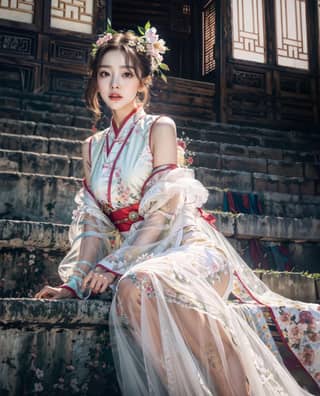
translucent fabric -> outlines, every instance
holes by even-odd
[[[140,213],[146,219],[132,229],[120,248],[103,260],[104,265],[122,275],[117,285],[111,308],[110,319],[113,351],[120,387],[124,395],[255,395],[308,395],[309,393],[301,388],[281,362],[272,353],[239,313],[226,301],[232,289],[234,280],[233,272],[244,270],[237,260],[232,259],[233,250],[221,233],[208,225],[201,217],[198,209],[207,199],[207,191],[194,177],[192,170],[178,168],[157,173],[148,184],[140,204]],[[248,280],[255,282],[256,276],[248,269]]]
[[[88,297],[88,293],[84,295],[81,289],[82,281],[89,271],[95,268],[98,260],[104,257],[112,251],[120,246],[122,237],[109,218],[100,209],[94,199],[85,186],[83,186],[76,195],[75,200],[77,207],[73,212],[72,222],[69,231],[69,239],[71,247],[68,253],[63,259],[59,265],[58,271],[65,287],[69,288],[77,297],[81,298]]]
[[[110,327],[115,365],[119,382],[123,395],[191,395],[265,396],[284,395],[297,396],[311,394],[301,388],[285,367],[280,357],[273,354],[239,312],[227,300],[231,290],[245,300],[247,291],[266,302],[287,301],[269,290],[253,273],[222,234],[205,221],[198,210],[207,199],[208,193],[202,184],[195,180],[193,170],[182,168],[171,169],[165,167],[156,169],[145,185],[138,212],[145,219],[132,225],[130,231],[120,234],[99,208],[93,196],[83,189],[77,195],[78,208],[75,213],[70,233],[72,248],[60,266],[60,274],[66,282],[80,282],[83,275],[97,263],[119,275],[110,312]]]

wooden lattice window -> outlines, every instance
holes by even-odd
[[[264,29],[265,21],[263,0],[232,0],[232,14],[233,42],[233,56],[234,58],[258,62],[265,63],[265,38]]]
[[[309,65],[307,29],[306,10],[306,0],[276,0],[275,4],[276,8],[277,45],[277,64],[284,66],[293,67],[301,69],[308,69]]]
[[[216,30],[216,5],[215,1],[209,1],[204,7],[202,13],[202,37],[203,41],[202,46],[202,75],[204,76],[215,70],[215,52]]]
[[[17,22],[20,22],[32,24],[34,16],[34,6],[35,8],[34,0],[14,0],[16,1],[8,0],[0,0],[0,18]]]
[[[50,26],[54,28],[62,29],[72,31],[91,34],[92,33],[93,17],[93,6],[94,4],[93,0],[52,0],[51,5],[51,15]]]

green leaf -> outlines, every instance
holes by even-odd
[[[160,63],[159,65],[160,69],[167,71],[169,71],[170,70],[167,64],[163,63]]]
[[[147,21],[145,25],[145,31],[151,28],[151,24],[150,21]]]
[[[139,26],[137,27],[140,34],[143,35],[145,34],[145,32],[143,28],[144,27]]]
[[[167,76],[166,78],[165,74],[161,73],[161,76],[160,76],[162,80],[166,83],[167,83]]]

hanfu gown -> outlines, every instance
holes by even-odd
[[[268,306],[289,349],[291,340],[288,322],[281,321],[285,312],[308,315],[309,323],[295,323],[299,328],[312,322],[315,339],[291,350],[315,382],[320,380],[319,337],[320,312],[317,305],[292,301],[270,291],[249,268],[225,237],[212,225],[201,208],[208,198],[208,191],[194,176],[194,170],[169,164],[153,169],[153,160],[150,148],[150,134],[158,116],[146,114],[143,108],[139,108],[128,116],[117,135],[114,124],[88,139],[91,167],[90,180],[85,181],[75,199],[77,205],[69,233],[71,248],[59,266],[59,273],[66,286],[80,298],[86,297],[80,289],[83,277],[98,265],[117,275],[110,313],[110,328],[112,339],[114,361],[121,390],[124,395],[179,395],[183,396],[222,395],[210,370],[217,367],[233,391],[225,396],[239,395],[233,386],[235,371],[229,362],[227,344],[237,351],[253,396],[266,396],[285,395],[295,396],[311,394],[299,386],[285,366],[263,318],[258,319],[248,313],[248,304],[243,304],[243,309],[235,309],[234,303],[227,300],[231,293],[238,301],[250,303],[253,309],[262,305]],[[128,218],[134,221],[130,228],[111,221],[112,213],[129,207]],[[308,366],[303,360],[303,347],[309,345],[316,356]]]

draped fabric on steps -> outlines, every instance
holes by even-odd
[[[298,328],[307,328],[307,336],[315,337],[315,341],[309,343],[314,353],[319,349],[320,316],[317,305],[292,301],[272,292],[254,273],[219,230],[212,226],[212,219],[199,210],[208,198],[208,192],[200,182],[196,180],[192,169],[166,167],[153,171],[148,135],[156,117],[143,114],[143,109],[131,117],[116,138],[112,128],[94,135],[92,141],[92,165],[90,182],[81,189],[75,198],[78,205],[70,230],[72,248],[60,265],[59,271],[63,281],[77,292],[81,278],[87,270],[98,264],[117,274],[119,279],[115,288],[110,313],[110,319],[114,359],[120,386],[124,395],[210,395],[215,396],[228,389],[230,396],[239,394],[238,385],[244,387],[246,376],[253,396],[304,395],[310,394],[301,388],[285,367],[278,354],[274,355],[275,344],[270,343],[271,351],[259,337],[259,325],[252,329],[249,322],[239,310],[240,305],[227,301],[231,293],[240,302],[251,304],[256,308],[268,309],[284,339],[288,337],[288,346],[316,384],[320,370],[319,359],[306,360],[304,355],[305,339],[299,341],[297,348],[295,329],[287,329],[287,322],[282,321],[282,307],[286,307],[290,314],[296,309],[297,319],[304,312],[310,312],[309,322],[297,323]],[[119,232],[108,216],[108,210],[120,210],[138,202],[140,220],[135,222],[127,232]]]

